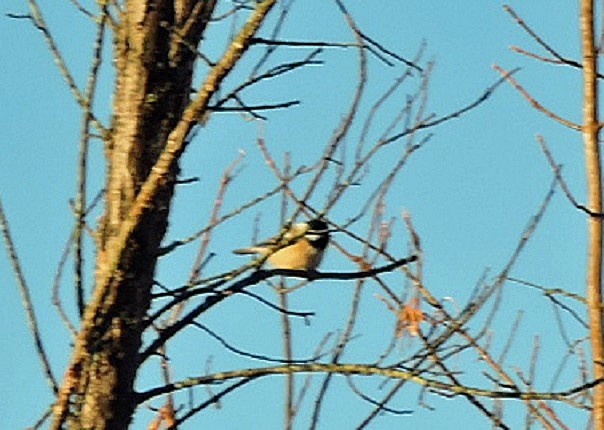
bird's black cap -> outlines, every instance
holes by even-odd
[[[326,233],[326,235],[329,231],[328,225],[324,220],[320,219],[315,219],[308,221],[309,229],[310,230],[307,231],[321,233]]]

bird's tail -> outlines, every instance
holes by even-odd
[[[245,248],[241,248],[231,251],[235,254],[241,255],[252,254],[257,254],[263,251],[261,250],[263,249],[256,247],[249,247]]]

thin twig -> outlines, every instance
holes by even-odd
[[[48,46],[55,62],[61,74],[65,80],[73,95],[78,104],[82,107],[86,107],[86,99],[78,87],[64,59],[62,54],[57,45],[44,19],[40,8],[36,0],[28,0],[31,14],[23,15],[11,14],[7,15],[12,18],[24,19],[28,19],[32,21],[37,29],[41,31]],[[93,117],[90,122],[100,131],[102,135],[106,135],[108,131],[97,119]]]
[[[58,386],[52,371],[48,357],[43,344],[29,288],[24,277],[21,266],[10,232],[8,220],[4,211],[1,200],[0,201],[0,228],[8,255],[17,283],[18,288],[21,295],[23,307],[25,311],[28,323],[34,342],[37,354],[45,374],[48,383],[54,393],[58,394]]]
[[[282,358],[277,358],[266,356],[268,355],[254,353],[247,351],[245,351],[232,345],[210,328],[200,323],[193,321],[191,325],[203,331],[222,345],[226,349],[240,356],[262,361],[285,364],[304,363],[311,363],[316,361],[323,356],[319,355],[304,359]]]
[[[367,81],[367,59],[366,54],[362,47],[364,43],[361,38],[359,29],[354,20],[344,5],[340,0],[334,0],[336,4],[353,34],[359,46],[358,53],[359,57],[358,72],[358,83],[347,113],[340,122],[325,150],[318,170],[305,191],[301,200],[303,202],[309,201],[310,197],[314,192],[324,174],[330,165],[328,160],[332,159],[335,152],[338,147],[345,139],[349,131],[358,112],[358,108],[365,90]],[[300,204],[294,213],[294,217],[302,210]]]
[[[581,70],[583,67],[581,63],[575,60],[570,59],[563,56],[554,49],[539,36],[509,5],[504,5],[503,8],[516,22],[523,29],[544,49],[554,57],[554,59],[549,58],[537,55],[518,47],[512,46],[511,49],[517,52],[542,61],[550,63],[567,65]],[[598,74],[598,78],[604,78],[604,75]]]
[[[558,115],[545,107],[540,103],[511,76],[511,73],[505,70],[496,64],[492,67],[503,76],[534,108],[560,123],[574,130],[581,130],[583,127]]]
[[[77,307],[80,319],[83,315],[85,304],[84,299],[83,276],[84,255],[83,250],[83,232],[85,225],[85,219],[87,192],[87,168],[88,150],[90,138],[90,125],[93,118],[93,108],[99,70],[102,60],[102,50],[108,13],[105,2],[100,2],[102,11],[97,27],[97,34],[95,39],[90,70],[84,94],[85,103],[82,107],[83,113],[78,154],[77,175],[77,194],[75,200],[75,223],[73,239],[74,251],[74,287]]]
[[[336,280],[347,280],[360,279],[391,271],[416,260],[415,255],[397,260],[392,263],[377,268],[355,272],[310,272],[302,270],[279,269],[265,270],[259,270],[240,280],[235,282],[223,291],[217,291],[203,302],[175,323],[164,328],[159,336],[141,352],[139,360],[142,362],[152,355],[155,351],[183,328],[188,325],[204,312],[221,302],[226,298],[234,295],[248,287],[259,283],[274,276],[288,276],[311,280],[327,279]],[[194,289],[183,293],[183,297],[187,298],[197,293]],[[220,285],[224,284],[227,280],[223,279],[216,283]],[[214,290],[215,286],[209,285],[209,291]],[[207,288],[203,291],[207,293]]]
[[[557,164],[553,156],[546,143],[545,139],[541,135],[537,135],[537,140],[551,168],[555,175],[560,187],[570,203],[576,208],[593,217],[604,218],[604,214],[596,213],[592,211],[584,205],[579,203],[574,197],[561,174],[561,166]]]

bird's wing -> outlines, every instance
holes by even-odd
[[[249,254],[256,254],[264,252],[269,248],[276,247],[282,244],[290,242],[293,238],[301,237],[308,228],[306,223],[298,223],[293,225],[290,229],[283,234],[275,236],[257,244],[247,247],[234,250],[233,253],[242,255]]]

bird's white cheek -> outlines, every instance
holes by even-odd
[[[322,237],[322,236],[318,234],[314,234],[308,233],[304,236],[311,242],[315,242],[319,241]]]

